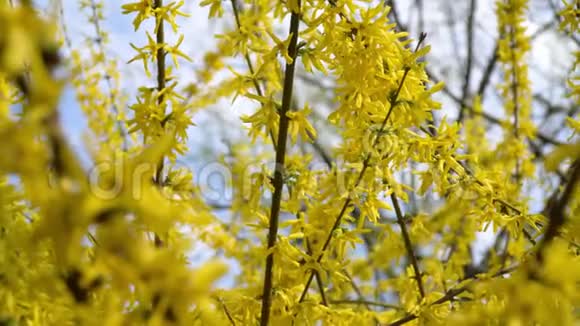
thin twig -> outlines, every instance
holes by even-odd
[[[276,163],[273,182],[274,188],[274,192],[272,198],[268,236],[268,254],[266,260],[266,264],[262,300],[261,318],[260,321],[261,326],[268,326],[272,291],[272,282],[274,259],[272,248],[275,246],[278,229],[280,207],[284,182],[284,169],[289,120],[287,113],[289,111],[292,97],[295,67],[297,59],[297,45],[300,16],[300,0],[297,0],[298,11],[291,14],[290,27],[291,40],[288,49],[288,54],[292,58],[292,62],[286,64],[282,101],[282,106],[280,112],[280,117],[278,138],[276,154]]]
[[[88,237],[93,244],[97,246],[100,246],[99,242],[97,240],[93,234],[89,231],[87,233]]]
[[[360,302],[361,301],[365,301],[364,296],[358,285],[356,283],[348,271],[346,269],[342,271],[348,279],[350,284],[357,295]],[[367,309],[370,310],[370,309],[369,305],[366,305]]]
[[[324,287],[319,271],[315,271],[315,275],[317,283],[319,290],[320,295],[322,300],[322,304],[325,306],[328,306],[328,300],[327,300],[325,292]]]
[[[418,14],[418,34],[420,35],[424,33],[425,31],[424,27],[425,23],[424,14],[424,7],[423,0],[416,0],[415,3],[417,8]]]
[[[366,301],[362,292],[350,274],[345,268],[342,272],[349,280],[350,285],[351,285],[358,297],[359,302],[361,302],[369,311],[371,310],[370,305],[371,304],[365,303]],[[374,317],[375,325],[380,325],[380,323],[376,316]]]
[[[465,102],[469,95],[469,90],[472,68],[474,44],[474,27],[475,15],[477,0],[471,0],[470,2],[469,13],[467,21],[467,55],[465,67],[465,72],[462,91],[462,101]],[[461,106],[459,112],[457,120],[459,122],[463,121],[465,107]]]
[[[452,92],[446,84],[441,91],[450,97],[453,101],[461,107],[468,109],[471,113],[480,115],[488,121],[494,124],[501,125],[502,123],[500,119],[484,112],[476,112],[473,107]],[[496,43],[492,56],[489,60],[478,88],[477,94],[481,96],[482,98],[489,83],[498,59],[497,54],[498,44]],[[402,31],[408,31],[408,28],[401,22],[393,0],[390,1],[392,17]],[[554,25],[554,22],[548,22],[540,27],[540,28],[529,37],[531,42],[548,30]],[[562,145],[562,143],[544,134],[537,130],[535,136],[545,143],[553,145]],[[439,82],[440,80],[433,72],[428,69],[426,69],[429,76],[434,82]]]
[[[425,292],[422,280],[422,276],[415,253],[414,252],[412,243],[402,214],[401,209],[396,196],[393,192],[390,197],[394,207],[397,218],[397,222],[401,230],[401,232],[404,242],[408,257],[410,260],[415,273],[415,277],[421,298],[422,300],[425,296]]]
[[[328,303],[322,279],[318,270],[317,269],[315,273],[317,283],[321,297],[323,305],[328,307]],[[309,240],[307,236],[305,234],[304,240],[306,251],[308,255],[312,255],[312,247]],[[300,215],[298,213],[297,215],[297,219],[300,219]],[[304,234],[304,229],[302,226],[301,230]],[[289,191],[291,191],[291,188],[289,188]]]
[[[389,309],[402,310],[403,308],[399,306],[380,302],[365,300],[331,300],[332,305],[333,304],[346,304],[359,305],[372,306],[381,307],[387,309]]]
[[[496,42],[490,58],[487,63],[485,68],[477,90],[477,94],[479,95],[482,100],[485,94],[485,91],[491,80],[491,76],[493,73],[498,59],[498,55],[497,53],[500,45]],[[465,98],[464,101],[465,103]]]
[[[221,304],[228,319],[233,326],[236,326],[236,324],[228,309],[226,305],[221,298],[217,298],[218,302]]]

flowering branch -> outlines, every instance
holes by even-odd
[[[297,10],[292,11],[290,25],[290,31],[291,37],[288,49],[288,54],[293,61],[287,62],[285,71],[282,104],[280,112],[280,125],[279,129],[276,153],[276,163],[273,182],[274,190],[271,207],[268,237],[268,255],[267,255],[263,289],[260,325],[267,326],[269,321],[272,291],[274,258],[272,250],[276,243],[278,228],[280,207],[284,182],[284,169],[289,122],[289,118],[286,114],[289,112],[292,96],[295,68],[297,56],[297,48],[298,32],[300,13],[300,0],[297,0]]]
[[[166,53],[163,45],[165,41],[164,38],[164,23],[161,15],[156,15],[156,25],[157,29],[156,34],[157,52],[156,56],[157,62],[157,81],[158,99],[157,103],[163,109],[164,95],[162,91],[165,89],[165,55]],[[155,183],[160,186],[164,183],[162,179],[162,175],[164,167],[164,158],[162,155],[159,160],[155,174]],[[158,234],[154,234],[154,242],[157,247],[163,246],[163,242]],[[154,8],[163,8],[163,0],[155,0]],[[164,119],[161,123],[162,130],[167,120],[168,119]],[[162,114],[165,114],[164,109]]]
[[[372,148],[376,146],[383,135],[386,126],[394,107],[395,107],[404,82],[410,70],[408,65],[404,70],[403,76],[400,82],[397,90],[389,100],[390,104],[390,108],[379,129],[377,137],[374,140]],[[343,217],[349,205],[351,204],[352,198],[349,196],[345,201],[328,235],[316,260],[317,263],[320,263],[323,257],[325,252],[329,246],[335,231],[340,225]],[[359,185],[366,171],[369,166],[372,155],[368,154],[365,159],[362,166],[361,172],[360,172],[354,185],[355,189]],[[305,298],[311,283],[314,277],[314,272],[311,271],[305,285],[300,297],[299,302],[303,302]],[[416,53],[427,34],[422,34],[419,39],[415,51]]]

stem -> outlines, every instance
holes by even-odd
[[[319,271],[315,270],[315,275],[316,279],[323,305],[328,307],[328,303],[325,292],[323,283]],[[307,253],[308,255],[312,255],[312,249],[308,238],[305,235],[305,240]],[[302,232],[304,232],[304,230],[302,227]]]
[[[226,305],[221,298],[216,298],[218,302],[222,305],[224,312],[226,315],[226,316],[230,322],[232,326],[236,326],[236,324],[233,318]]]
[[[484,70],[483,76],[480,81],[478,88],[477,93],[480,97],[482,102],[485,95],[486,88],[487,88],[491,79],[491,75],[493,74],[498,58],[498,53],[499,46],[497,42],[496,43],[493,50],[492,55],[488,61]],[[465,102],[465,100],[461,102]]]
[[[316,270],[315,275],[316,279],[323,305],[328,307],[328,303],[325,292],[324,287],[320,273]],[[312,248],[310,244],[309,240],[307,236],[305,236],[304,241],[306,245],[306,251],[308,255],[312,255]],[[304,228],[302,228],[302,232],[304,232]]]
[[[421,299],[425,297],[425,293],[424,288],[422,281],[421,273],[416,256],[414,253],[413,247],[404,219],[396,196],[393,192],[390,196],[392,202],[397,216],[397,223],[399,224],[407,253],[412,265],[415,274],[415,278],[417,281],[418,288],[420,293]]]
[[[418,13],[418,26],[417,24],[419,35],[423,33],[424,33],[424,27],[425,23],[424,14],[424,7],[423,0],[415,0]]]
[[[320,145],[313,139],[313,146],[319,153],[323,158],[329,167],[331,167],[331,162],[329,157],[324,151]],[[233,10],[236,23],[238,30],[241,28],[241,23],[239,15],[241,10],[237,5],[235,0],[231,0]],[[323,303],[326,307],[328,305],[320,275],[317,273],[316,277],[320,292]],[[249,72],[253,76],[255,72],[253,65],[248,53],[245,53],[244,56],[245,61],[248,67]],[[256,92],[258,96],[263,96],[263,92],[258,82],[255,78],[251,78]],[[270,129],[269,134],[271,139],[274,150],[277,151],[277,147],[273,132]]]
[[[317,270],[315,273],[315,275],[316,279],[323,305],[328,307],[328,300],[327,300],[323,284],[320,274]]]
[[[331,303],[336,304],[346,304],[359,305],[372,306],[381,307],[387,309],[394,309],[399,310],[403,309],[402,307],[381,302],[372,301],[366,300],[332,300]]]
[[[510,26],[509,29],[510,44],[512,67],[511,66],[512,82],[511,89],[512,93],[514,108],[513,117],[514,115],[513,135],[517,142],[519,140],[519,104],[518,95],[519,97],[518,87],[519,85],[517,72],[518,66],[515,56],[516,47],[517,47],[515,36],[515,30],[516,26]],[[518,187],[520,183],[520,162],[519,158],[516,158],[515,174],[514,176]],[[511,14],[515,15],[512,10]]]
[[[156,16],[156,26],[158,26],[156,34],[156,43],[159,47],[156,54],[157,64],[157,90],[160,94],[165,88],[166,77],[165,74],[165,58],[166,52],[162,45],[164,44],[164,27],[163,20],[160,16]],[[164,167],[164,157],[162,156],[159,161],[157,167],[155,174],[155,183],[159,186],[163,186],[162,174]],[[155,246],[159,247],[163,246],[163,242],[157,233],[154,237]],[[163,5],[163,0],[155,0],[154,8],[161,8]],[[158,96],[158,105],[162,107],[164,100],[164,93]],[[161,123],[161,127],[164,128],[167,119],[164,119]],[[164,109],[162,114],[165,115]]]
[[[278,138],[276,153],[276,164],[274,174],[274,193],[272,199],[268,237],[268,248],[269,252],[266,260],[266,264],[262,300],[262,304],[260,326],[268,326],[271,304],[273,267],[274,263],[274,257],[271,249],[275,246],[278,229],[278,220],[284,182],[284,169],[289,120],[286,114],[289,110],[291,102],[294,78],[295,66],[297,58],[297,49],[298,31],[300,15],[300,0],[297,0],[298,12],[291,12],[290,30],[291,38],[288,50],[288,54],[292,59],[292,63],[287,63],[285,71],[282,104],[280,114],[280,118]]]
[[[474,35],[473,30],[475,13],[476,9],[476,0],[471,0],[470,5],[468,18],[467,23],[467,55],[466,62],[464,79],[462,91],[462,102],[466,102],[469,92],[469,88],[471,76],[473,56],[473,47]],[[458,122],[462,122],[464,115],[465,107],[461,106],[459,111]]]

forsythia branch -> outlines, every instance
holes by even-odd
[[[400,82],[397,90],[389,100],[391,105],[389,110],[380,127],[377,137],[374,139],[372,148],[376,146],[382,136],[393,109],[396,105],[397,100],[410,69],[408,66],[404,70],[403,76]],[[320,264],[325,252],[329,246],[335,230],[339,227],[345,213],[352,200],[350,195],[345,201],[330,231],[327,236],[320,253],[315,261]],[[366,171],[370,164],[371,156],[373,155],[367,154],[366,158],[363,163],[361,170],[354,185],[355,189],[359,185]],[[305,298],[315,273],[311,271],[305,285],[300,297],[299,302],[303,302]],[[418,41],[415,52],[419,49],[427,34],[422,34]]]
[[[297,60],[297,49],[298,31],[300,15],[300,0],[297,1],[298,10],[291,13],[290,30],[291,38],[288,49],[288,54],[292,58],[292,62],[286,64],[282,100],[282,106],[280,112],[280,124],[276,152],[276,163],[273,182],[274,188],[270,213],[270,218],[268,236],[268,249],[272,250],[276,243],[276,239],[278,230],[280,206],[281,202],[284,183],[284,172],[287,140],[288,136],[289,118],[287,115],[290,109],[293,88],[295,67]],[[274,253],[269,251],[266,259],[266,263],[262,299],[260,325],[267,326],[269,322],[273,278]]]

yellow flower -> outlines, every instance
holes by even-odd
[[[307,118],[312,111],[308,105],[309,104],[305,104],[304,109],[297,111],[290,111],[286,114],[290,120],[289,130],[289,134],[293,142],[295,143],[297,139],[299,133],[304,140],[310,140],[312,141],[316,139],[316,131],[310,123]]]
[[[138,30],[142,22],[153,15],[153,0],[141,0],[139,1],[122,5],[122,9],[123,9],[122,13],[127,14],[137,12],[137,16],[133,20],[134,31]]]

